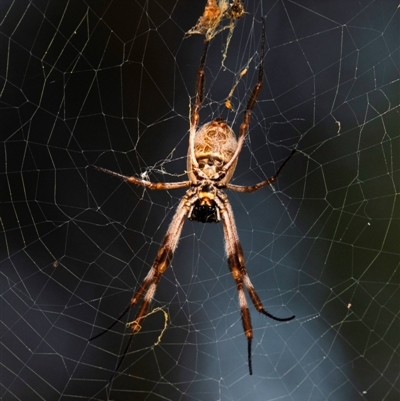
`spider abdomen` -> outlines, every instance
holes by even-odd
[[[233,131],[223,119],[217,117],[217,119],[203,125],[196,133],[194,141],[194,151],[197,160],[206,157],[214,156],[218,155],[225,165],[232,157],[237,146],[237,142],[236,137]]]
[[[228,163],[232,158],[238,145],[235,134],[229,125],[221,117],[214,120],[201,126],[195,133],[193,146],[194,150],[194,156],[199,165],[192,164],[191,154],[189,151],[187,162],[189,179],[194,182],[199,179],[203,179],[207,177],[215,180],[216,174],[220,173],[224,165]],[[231,179],[235,169],[237,160],[235,160],[228,170],[223,172],[219,178],[219,184],[226,185]],[[203,174],[201,176],[195,171],[197,166]]]

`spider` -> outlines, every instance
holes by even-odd
[[[282,318],[269,313],[264,307],[251,282],[246,270],[243,252],[238,236],[232,209],[224,189],[245,193],[251,193],[275,182],[278,176],[295,151],[294,149],[277,171],[275,175],[254,185],[248,186],[230,184],[249,127],[252,111],[256,103],[262,86],[265,33],[263,25],[263,34],[261,42],[261,59],[258,69],[258,81],[252,91],[247,104],[237,139],[231,127],[221,117],[199,126],[200,117],[199,113],[203,101],[205,66],[206,58],[210,42],[206,41],[198,70],[194,103],[191,109],[187,163],[188,180],[181,182],[161,182],[157,183],[131,176],[126,176],[101,167],[93,166],[97,170],[119,178],[129,183],[155,190],[168,190],[189,187],[179,203],[151,268],[119,318],[107,329],[89,340],[95,339],[109,330],[135,305],[143,299],[134,321],[129,324],[132,334],[116,369],[117,371],[128,350],[134,334],[140,331],[142,321],[145,317],[154,296],[158,283],[170,263],[178,243],[185,219],[206,223],[222,222],[225,239],[225,249],[230,271],[236,283],[244,333],[248,344],[248,364],[249,374],[252,375],[252,355],[251,351],[253,335],[250,314],[245,294],[246,289],[257,311],[274,320],[282,322],[293,320],[295,316]]]

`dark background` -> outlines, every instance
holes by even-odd
[[[206,65],[206,95],[201,113],[202,123],[223,116],[237,133],[248,96],[257,80],[262,20],[264,15],[266,31],[263,89],[253,114],[251,128],[233,180],[236,185],[251,185],[272,175],[295,146],[298,151],[274,185],[252,194],[229,193],[250,276],[267,310],[279,316],[297,315],[293,322],[280,325],[251,310],[254,332],[252,377],[248,375],[246,341],[242,329],[235,285],[226,265],[222,225],[186,222],[174,261],[161,280],[153,306],[165,309],[169,321],[160,343],[154,346],[165,324],[162,312],[146,318],[111,386],[106,387],[130,334],[122,323],[91,343],[86,340],[110,325],[128,303],[136,286],[147,275],[183,190],[154,192],[131,186],[88,167],[94,164],[128,175],[146,174],[153,182],[185,180],[190,98],[194,95],[196,74],[203,47],[202,36],[184,37],[203,11],[205,1],[1,1],[1,243],[1,399],[8,400],[108,399],[118,400],[397,400],[399,396],[399,283],[399,103],[399,14],[397,1],[279,1],[245,2],[246,14],[237,22],[225,61],[226,69],[221,65],[227,30],[213,38]],[[249,67],[232,97],[233,112],[223,105],[241,69]]]

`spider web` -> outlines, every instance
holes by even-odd
[[[8,400],[334,400],[396,400],[400,398],[399,243],[399,106],[400,102],[399,5],[397,1],[265,1],[244,3],[247,13],[237,22],[222,65],[229,29],[213,38],[206,64],[205,101],[200,115],[203,123],[222,115],[237,133],[247,99],[257,79],[263,15],[266,29],[263,89],[252,117],[251,127],[232,183],[249,186],[274,174],[293,148],[299,150],[282,171],[275,185],[252,194],[229,193],[250,276],[267,310],[279,316],[297,315],[294,321],[279,324],[260,315],[251,307],[253,330],[253,377],[248,374],[246,341],[242,328],[235,284],[227,267],[221,224],[186,223],[172,264],[160,281],[152,308],[111,385],[109,380],[128,341],[129,331],[122,322],[94,341],[87,340],[109,326],[121,313],[151,265],[183,190],[155,192],[132,186],[90,168],[92,164],[155,181],[185,180],[190,98],[194,95],[196,74],[203,47],[201,35],[184,37],[203,12],[205,1],[1,1],[1,243],[1,399]],[[229,111],[224,102],[237,81]],[[123,321],[133,320],[135,310]]]

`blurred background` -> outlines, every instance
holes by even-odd
[[[252,377],[248,374],[247,343],[242,329],[236,287],[225,258],[222,225],[186,221],[173,262],[161,279],[151,309],[162,308],[145,319],[113,381],[109,383],[131,333],[121,321],[99,339],[87,341],[116,321],[149,269],[184,190],[154,192],[128,184],[89,167],[95,165],[158,182],[185,180],[190,108],[205,37],[186,34],[204,12],[205,1],[170,0],[159,2],[78,0],[54,1],[1,1],[1,168],[0,172],[1,374],[0,398],[7,400],[285,400],[397,400],[399,396],[400,291],[399,156],[400,53],[398,2],[387,0],[365,1],[243,1],[246,12],[239,21],[221,20],[224,30],[213,37],[206,63],[205,97],[201,113],[202,124],[222,116],[237,133],[250,94],[257,80],[264,17],[265,41],[263,87],[252,117],[251,126],[232,183],[247,186],[272,176],[294,148],[298,149],[273,186],[248,195],[229,192],[249,275],[266,309],[277,316],[297,315],[292,322],[279,323],[262,316],[250,305],[254,332]],[[225,103],[233,87],[230,110]],[[135,319],[135,308],[123,322]]]

